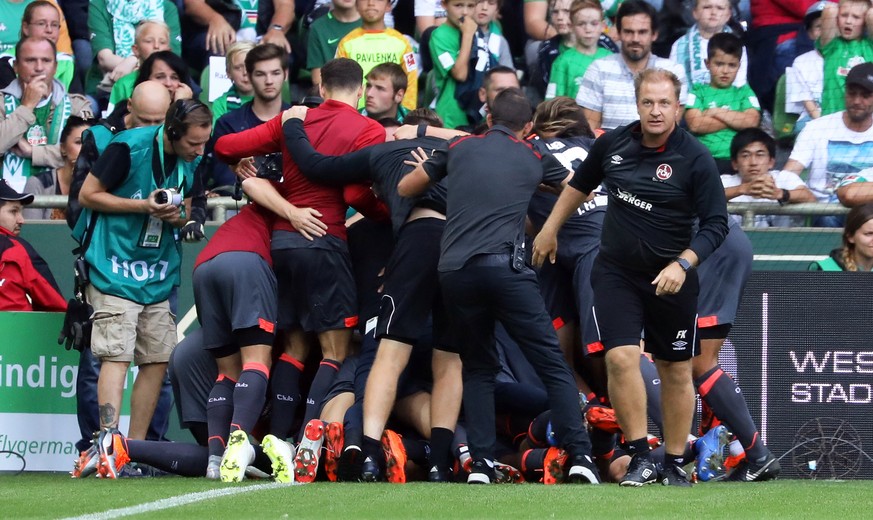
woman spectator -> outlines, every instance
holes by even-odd
[[[68,195],[73,176],[74,169],[82,144],[81,136],[83,131],[97,122],[75,116],[70,116],[60,136],[60,149],[64,164],[59,168],[29,177],[25,185],[25,193],[37,195]],[[26,220],[52,220],[65,219],[65,209],[57,208],[39,208],[25,207],[22,214]]]
[[[842,247],[833,250],[827,259],[814,262],[809,266],[809,270],[816,271],[842,271],[873,272],[873,203],[868,203],[854,208],[848,213],[844,230],[842,236]]]
[[[45,38],[53,42],[57,48],[60,35],[62,17],[61,12],[56,4],[47,0],[36,0],[26,6],[22,19],[20,34],[22,38],[27,37]],[[68,90],[74,74],[74,66],[73,57],[68,53],[57,50],[57,66],[55,77]],[[10,53],[15,51],[11,48]]]
[[[189,99],[194,97],[194,87],[187,65],[182,58],[170,51],[159,51],[154,53],[147,59],[142,64],[134,87],[147,80],[154,80],[163,84],[170,91],[173,101],[181,99]]]

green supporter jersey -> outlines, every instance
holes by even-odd
[[[340,40],[353,30],[362,26],[362,19],[351,22],[341,22],[334,17],[332,11],[314,21],[309,30],[307,41],[307,69],[319,68],[335,57],[337,48]]]
[[[821,116],[845,110],[845,80],[848,73],[851,68],[861,63],[873,61],[873,42],[867,38],[849,41],[837,36],[825,46],[821,46],[819,41],[817,45],[824,59],[824,75],[821,106]]]
[[[213,125],[222,116],[232,110],[239,108],[253,99],[253,95],[240,95],[234,85],[223,95],[215,99],[212,105]]]
[[[158,220],[145,213],[98,213],[91,243],[85,254],[86,260],[91,267],[90,274],[91,283],[100,291],[146,305],[157,303],[167,299],[173,287],[180,283],[181,249],[176,238],[176,231],[169,223]],[[137,128],[121,132],[111,139],[110,144],[123,143],[130,151],[130,171],[120,186],[112,190],[113,195],[129,199],[145,199],[158,187],[152,167],[154,154],[159,154],[163,166],[163,136],[164,126]],[[165,180],[159,188],[179,188],[184,197],[189,197],[195,170],[202,158],[198,157],[190,163],[179,159],[173,172]],[[91,218],[83,213],[79,220]]]
[[[21,23],[25,9],[30,2],[26,1],[19,2],[3,1],[0,4],[0,34],[0,52],[8,52],[12,53],[14,48],[20,37]]]
[[[550,99],[560,96],[567,96],[575,100],[585,72],[591,63],[595,60],[612,54],[610,51],[601,47],[597,47],[594,54],[590,55],[582,53],[574,47],[564,47],[562,51],[554,61],[551,70],[545,98]]]
[[[455,128],[470,124],[467,116],[455,98],[456,81],[451,75],[451,70],[457,60],[460,49],[460,40],[461,34],[458,29],[449,23],[444,23],[432,32],[430,43],[430,50],[434,68],[432,73],[435,74],[435,85],[438,91],[435,101],[435,111],[443,120],[446,128]]]
[[[702,112],[710,108],[725,108],[733,111],[740,112],[753,108],[760,111],[760,105],[756,96],[749,86],[736,87],[732,86],[723,89],[714,87],[710,84],[699,84],[694,86],[689,94],[686,109],[696,109]],[[726,128],[715,132],[706,134],[695,134],[701,143],[705,145],[716,159],[730,159],[730,144],[737,131],[731,128]]]
[[[134,86],[139,73],[139,71],[135,70],[120,78],[113,86],[110,94],[108,112],[111,113],[115,105],[130,98],[133,92]]]

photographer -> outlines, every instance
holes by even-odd
[[[195,173],[211,131],[212,116],[208,107],[198,101],[180,100],[170,106],[164,126],[129,129],[116,135],[88,174],[79,196],[80,204],[97,216],[85,258],[90,270],[90,284],[87,289],[87,299],[95,309],[91,352],[103,362],[97,385],[101,428],[117,428],[123,388],[131,360],[140,368],[133,390],[129,437],[144,440],[154,408],[169,356],[176,343],[176,331],[168,300],[173,287],[179,284],[181,258],[176,229],[184,224],[190,211],[190,197],[198,188]],[[184,199],[184,209],[173,203],[180,202],[177,193]],[[159,195],[168,199],[165,203],[158,202]],[[109,476],[114,477],[117,468],[111,468]]]
[[[281,98],[281,88],[287,78],[288,59],[284,50],[276,45],[263,44],[255,47],[245,57],[245,67],[253,89],[253,99],[219,118],[215,125],[213,135],[207,147],[206,155],[210,163],[205,173],[204,184],[208,190],[235,185],[236,176],[224,162],[213,160],[213,152],[215,144],[220,137],[252,128],[270,120],[289,107]]]

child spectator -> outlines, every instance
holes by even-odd
[[[775,140],[760,128],[749,128],[736,133],[730,145],[730,157],[735,174],[721,176],[727,200],[738,202],[772,202],[780,205],[816,201],[815,196],[796,173],[785,170],[773,170],[775,163]],[[754,227],[787,227],[801,225],[802,218],[785,215],[768,215],[760,214],[755,216]],[[730,217],[741,224],[743,219],[739,214]]]
[[[760,105],[754,93],[748,85],[737,87],[733,84],[740,66],[743,46],[741,40],[735,35],[728,33],[719,33],[710,38],[706,63],[711,76],[710,83],[694,85],[689,96],[685,117],[689,128],[711,152],[717,163],[720,173],[727,173],[731,171],[730,158],[730,149],[731,141],[739,130],[756,127],[760,122]]]
[[[170,28],[170,48],[178,55],[181,51],[180,23],[178,9],[173,0],[140,0],[133,2],[122,0],[91,0],[89,7],[89,29],[92,35],[91,42],[95,60],[86,80],[86,92],[99,94],[98,90],[108,95],[113,84],[119,79],[134,70],[139,62],[133,54],[133,47],[137,25],[144,20],[164,20]]]
[[[390,0],[356,0],[356,7],[362,18],[362,27],[353,30],[338,42],[336,58],[349,58],[359,63],[365,75],[374,67],[387,61],[399,64],[406,71],[408,87],[402,103],[408,110],[416,109],[417,102],[418,67],[414,52],[409,42],[400,32],[386,27],[385,18],[391,7]],[[365,101],[362,97],[359,103],[358,109],[364,108]]]
[[[502,35],[502,30],[496,19],[499,12],[502,7],[502,0],[477,0],[474,12],[474,16],[478,25],[477,36],[477,44],[480,49],[488,51],[499,65],[515,69],[508,42]]]
[[[873,61],[873,42],[870,38],[873,26],[873,12],[870,0],[840,0],[839,5],[829,5],[824,8],[822,15],[822,32],[817,44],[824,60],[824,75],[821,105],[821,116],[845,110],[845,79],[850,69],[861,63]],[[869,34],[865,35],[865,23]]]
[[[821,52],[816,48],[797,57],[791,67],[786,68],[785,89],[786,96],[785,103],[785,112],[800,115],[794,128],[794,133],[798,133],[809,120],[815,119],[821,116],[821,102],[823,87],[824,71],[824,62]],[[815,42],[821,36],[822,18],[822,12],[828,2],[821,0],[808,9],[804,19],[804,23],[809,39]]]
[[[331,9],[327,14],[316,19],[310,27],[307,39],[307,66],[311,71],[312,83],[316,93],[321,77],[321,69],[325,63],[334,58],[340,40],[355,29],[361,27],[362,23],[361,16],[355,6],[355,0],[332,0]]]
[[[545,96],[550,79],[552,65],[559,55],[573,46],[573,35],[570,11],[572,0],[549,0],[547,14],[548,26],[548,33],[554,34],[540,43],[530,69],[532,86],[536,89],[540,96]],[[530,2],[530,4],[539,4],[539,2]]]
[[[731,17],[731,9],[730,0],[695,0],[692,15],[696,23],[689,28],[688,32],[673,43],[670,55],[670,59],[680,64],[684,67],[689,86],[700,84],[708,84],[710,80],[710,72],[705,62],[708,55],[707,48],[711,38],[715,35],[723,32],[732,33],[733,31],[728,24]],[[740,67],[733,84],[738,87],[747,84],[747,66],[748,60],[744,48],[740,60]]]
[[[550,99],[559,96],[565,96],[575,99],[585,71],[593,60],[612,54],[608,50],[597,45],[603,30],[603,12],[600,2],[596,0],[574,0],[570,10],[570,16],[572,23],[572,31],[575,41],[573,47],[566,47],[552,65],[549,82],[545,98]]]
[[[245,60],[249,51],[255,47],[254,43],[247,41],[237,41],[229,47],[226,56],[226,71],[228,78],[232,80],[232,85],[226,93],[215,99],[212,105],[213,119],[213,125],[223,115],[230,111],[240,107],[253,99],[253,88],[246,70]]]
[[[147,20],[140,23],[136,28],[135,41],[132,47],[132,52],[138,61],[136,69],[154,52],[166,50],[170,50],[170,30],[168,25],[158,20]],[[129,99],[132,93],[134,84],[138,75],[138,70],[134,70],[122,77],[112,86],[107,111],[111,113],[118,102]]]

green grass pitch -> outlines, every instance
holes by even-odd
[[[233,492],[242,487],[257,486],[249,491],[178,505],[169,500],[170,507],[132,515],[141,518],[283,519],[310,518],[333,520],[353,519],[434,518],[478,519],[551,518],[597,519],[602,518],[709,518],[730,520],[751,518],[822,519],[869,518],[873,481],[780,481],[761,483],[703,483],[688,489],[666,488],[656,485],[640,489],[619,488],[615,485],[588,486],[572,485],[546,486],[537,484],[477,486],[461,484],[437,485],[414,483],[404,485],[315,483],[309,485],[265,487],[256,482],[239,485],[221,484],[200,479],[168,478],[133,478],[110,481],[96,479],[74,480],[60,474],[25,474],[18,476],[0,476],[0,503],[3,507],[0,518],[66,518],[78,516],[113,518],[121,517],[118,509],[139,506],[149,509],[157,501],[179,497],[183,501],[195,493],[228,490]]]

